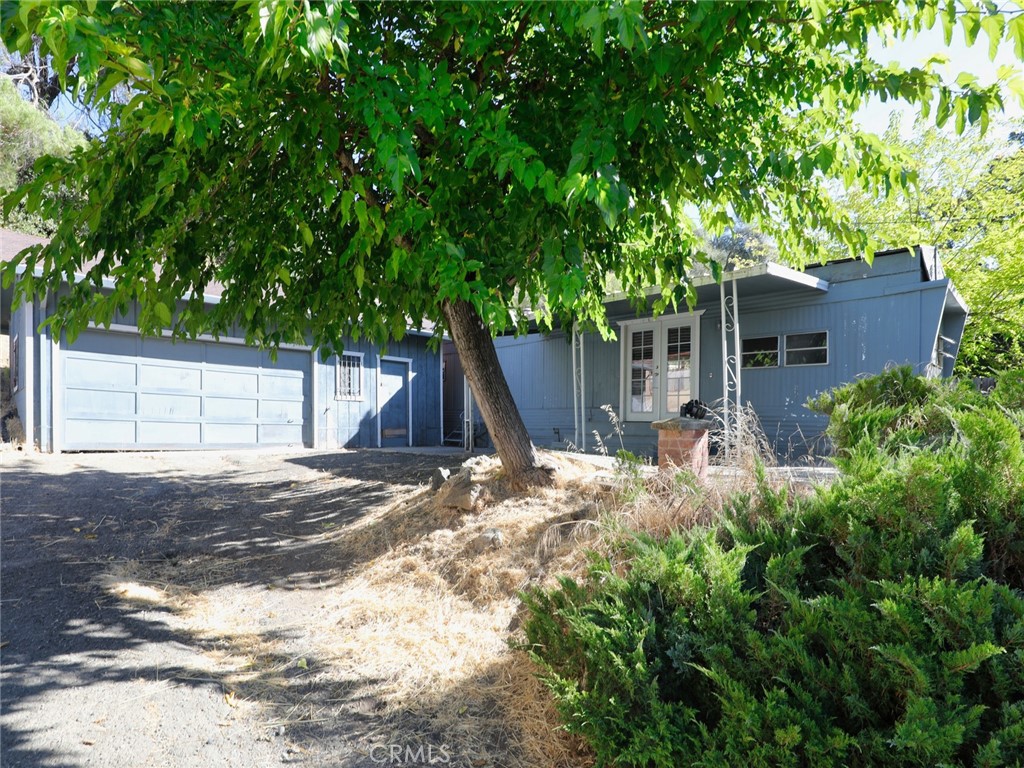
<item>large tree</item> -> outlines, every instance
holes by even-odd
[[[43,156],[67,157],[74,149],[85,144],[85,137],[74,128],[60,125],[49,113],[31,100],[24,99],[12,81],[4,75],[0,75],[0,197],[21,184],[32,179],[34,174],[33,167],[36,160]],[[3,217],[4,226],[32,234],[49,235],[56,229],[55,219],[45,220],[35,214],[28,213],[22,203]],[[70,190],[63,184],[47,192],[59,205],[51,207],[66,208],[74,204]]]
[[[959,26],[972,43],[982,30],[993,48],[1010,37],[1024,59],[1024,18],[972,0],[712,2],[493,3],[287,2],[85,2],[19,3],[4,10],[3,41],[12,50],[27,51],[37,35],[66,89],[111,118],[107,137],[67,160],[38,165],[39,178],[6,201],[46,210],[43,189],[70,176],[82,185],[86,203],[64,217],[50,245],[24,253],[22,262],[43,275],[22,282],[28,292],[51,287],[103,254],[63,303],[57,321],[73,329],[91,319],[109,320],[117,305],[138,300],[143,331],[169,325],[182,335],[243,325],[252,340],[270,344],[308,337],[330,349],[349,336],[385,340],[426,319],[449,330],[507,473],[519,481],[535,477],[537,459],[495,357],[492,333],[526,326],[529,314],[541,327],[578,322],[608,332],[601,301],[610,274],[641,304],[650,285],[663,289],[656,310],[693,296],[686,274],[703,256],[695,216],[715,235],[737,217],[772,235],[794,261],[819,254],[813,231],[825,230],[855,253],[870,252],[870,242],[828,198],[828,178],[879,190],[905,183],[901,158],[854,124],[853,115],[870,95],[904,99],[934,110],[939,120],[982,121],[1001,104],[1000,92],[965,79],[947,88],[930,69],[878,65],[867,55],[870,32],[903,37],[941,23],[948,39]],[[221,303],[206,313],[200,296],[213,279],[227,285]],[[110,102],[112,90],[127,83],[135,95],[125,106]],[[94,292],[104,275],[117,280],[110,297]],[[188,308],[171,313],[182,296]]]
[[[911,136],[901,137],[899,121],[893,121],[884,138],[908,152],[916,181],[912,188],[884,198],[854,190],[837,198],[863,229],[870,230],[883,246],[898,247],[920,242],[937,244],[946,270],[970,307],[970,313],[957,363],[958,374],[987,375],[1011,368],[1024,367],[1024,129],[1024,121],[1002,123],[983,137],[975,127],[959,135],[918,122]]]

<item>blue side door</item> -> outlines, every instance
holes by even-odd
[[[380,435],[382,447],[392,447],[407,446],[411,444],[410,439],[411,426],[409,404],[409,365],[404,362],[384,359],[380,364],[379,391]]]

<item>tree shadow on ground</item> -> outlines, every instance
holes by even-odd
[[[338,557],[337,536],[371,512],[393,503],[397,496],[411,496],[439,462],[439,457],[353,453],[293,458],[266,472],[257,458],[244,457],[226,472],[223,467],[177,469],[155,460],[153,470],[136,468],[138,460],[127,461],[123,472],[106,469],[115,458],[82,457],[81,466],[56,473],[44,457],[33,457],[4,473],[2,490],[3,526],[0,554],[3,564],[3,734],[0,749],[4,766],[76,765],[71,755],[41,741],[33,723],[35,707],[55,691],[149,680],[172,680],[174,685],[226,691],[237,684],[186,654],[172,652],[183,647],[216,650],[219,640],[195,636],[175,625],[165,607],[136,605],[113,597],[96,581],[114,565],[131,562],[168,571],[181,570],[180,582],[188,585],[190,563],[205,560],[221,567],[203,571],[203,589],[224,585],[281,588],[310,590],[337,584],[352,562]],[[271,650],[243,684],[256,697],[262,686],[268,692],[268,723],[279,722],[287,728],[316,728],[359,745],[383,727],[372,692],[376,681],[315,680],[316,659],[298,667],[294,658],[274,658]],[[356,746],[340,765],[371,764]],[[126,653],[142,661],[124,664]]]

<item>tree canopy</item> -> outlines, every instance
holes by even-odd
[[[33,178],[33,166],[36,159],[43,156],[66,157],[76,148],[85,144],[85,137],[73,128],[61,125],[36,105],[23,99],[12,82],[0,75],[0,196],[11,191],[21,184]],[[6,219],[7,226],[33,234],[51,234],[57,223],[26,212],[23,204],[10,212]],[[66,187],[57,187],[56,194],[59,201],[66,201],[69,193]]]
[[[897,124],[891,125],[884,138],[907,152],[916,181],[913,188],[884,198],[853,191],[839,197],[839,202],[862,228],[873,233],[884,247],[900,247],[921,242],[938,245],[944,266],[968,304],[970,314],[957,364],[959,374],[981,375],[1024,366],[1024,214],[1020,208],[1024,199],[1024,121],[1003,123],[983,137],[976,127],[958,135],[918,123],[912,136],[900,138]]]
[[[829,179],[876,193],[902,187],[908,179],[901,155],[855,125],[854,115],[870,96],[911,101],[942,123],[982,123],[1003,103],[1000,89],[964,76],[946,85],[930,65],[906,69],[873,61],[867,50],[871,32],[902,38],[939,25],[949,40],[958,27],[972,44],[980,34],[994,51],[1007,39],[1024,59],[1024,17],[988,2],[791,0],[767,3],[419,3],[259,0],[230,3],[84,1],[5,4],[2,38],[11,50],[28,51],[36,34],[68,90],[111,118],[108,135],[68,159],[40,163],[37,179],[6,199],[5,210],[24,200],[32,211],[53,212],[42,190],[71,177],[81,186],[85,203],[64,214],[50,246],[25,253],[22,262],[43,275],[21,281],[28,292],[56,284],[102,253],[54,319],[75,329],[91,318],[109,322],[117,305],[138,300],[143,331],[171,325],[180,333],[223,332],[240,323],[252,339],[271,344],[305,337],[335,348],[345,336],[385,340],[426,319],[451,328],[456,304],[490,332],[525,328],[528,307],[542,328],[578,321],[608,332],[601,300],[609,273],[640,304],[651,284],[662,289],[658,311],[693,295],[686,274],[704,255],[696,216],[714,236],[738,218],[773,236],[784,256],[796,262],[819,255],[822,230],[859,256],[873,245],[829,197]],[[201,296],[214,279],[226,285],[221,303],[204,312]],[[111,296],[94,292],[104,275],[117,281]],[[125,105],[110,94],[127,84],[135,96]],[[489,399],[467,368],[481,405]],[[171,312],[180,297],[190,297],[185,311]]]

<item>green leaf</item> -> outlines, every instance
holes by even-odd
[[[314,242],[313,234],[309,226],[304,222],[300,221],[298,226],[302,239],[307,247],[312,247]]]
[[[162,302],[155,302],[152,306],[154,314],[155,314],[160,324],[166,327],[171,326],[172,315],[168,306]]]
[[[981,20],[980,24],[987,34],[989,39],[989,47],[988,51],[989,59],[994,61],[998,53],[999,48],[1005,29],[1005,19],[1001,13],[996,13],[991,15],[986,16]]]
[[[966,11],[961,17],[961,23],[964,33],[965,42],[967,46],[972,46],[975,42],[981,28],[981,19],[980,12],[977,8]]]
[[[643,116],[645,106],[642,102],[638,102],[631,105],[625,112],[623,118],[624,126],[627,137],[632,137],[636,130]]]
[[[152,68],[147,64],[139,59],[131,56],[122,56],[117,59],[117,64],[121,67],[128,73],[140,80],[151,80],[153,76]]]
[[[1024,13],[1011,18],[1007,25],[1008,31],[1007,37],[1013,41],[1013,48],[1015,56],[1019,60],[1024,61]]]

